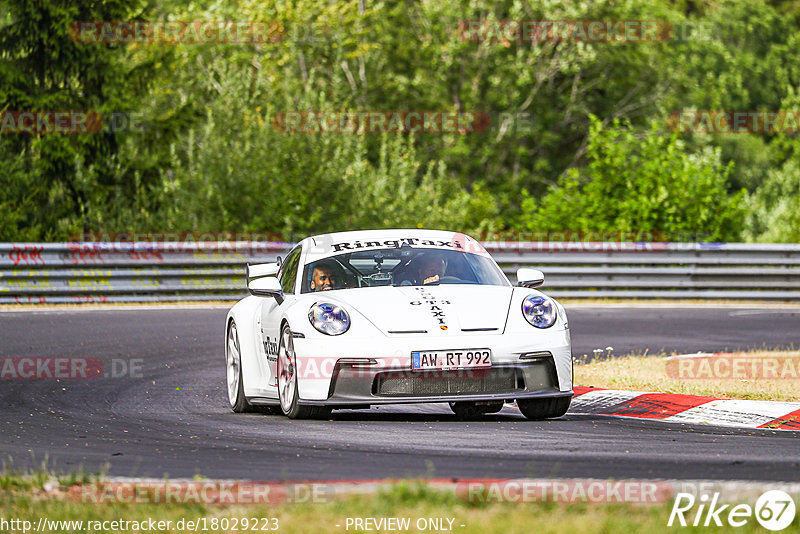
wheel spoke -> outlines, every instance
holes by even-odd
[[[286,348],[287,352],[290,350],[291,335],[289,330],[285,329],[283,332],[283,336],[284,346]]]
[[[234,343],[229,339],[228,349],[229,353],[229,367],[232,369],[238,370],[238,363],[239,355]]]
[[[282,342],[279,350],[278,363],[278,385],[280,401],[284,413],[288,413],[291,409],[295,394],[296,368],[294,360],[293,340],[289,329],[285,328],[282,333],[281,338]]]
[[[227,358],[227,376],[229,401],[232,407],[236,405],[238,398],[240,371],[240,353],[238,347],[238,338],[235,324],[232,324],[229,330],[226,360]]]
[[[288,380],[286,380],[284,384],[283,392],[286,399],[288,402],[288,395],[290,388],[290,384],[292,383]]]
[[[295,384],[294,380],[292,380],[287,383],[287,398],[291,400],[294,396],[295,390]]]

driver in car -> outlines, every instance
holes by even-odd
[[[324,291],[338,288],[337,287],[337,280],[336,269],[329,263],[321,263],[313,267],[312,277],[310,284],[310,289],[313,291]]]
[[[417,265],[417,278],[418,284],[422,285],[438,283],[444,275],[446,268],[445,259],[433,252],[428,252],[417,257],[416,261]]]

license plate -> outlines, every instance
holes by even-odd
[[[462,350],[438,351],[426,351],[412,352],[412,370],[423,370],[432,369],[441,370],[462,369],[485,368],[491,367],[491,350],[487,349],[464,349]]]

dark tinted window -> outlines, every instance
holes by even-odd
[[[301,248],[297,247],[291,251],[283,263],[278,276],[284,293],[293,293],[297,277],[298,267],[300,262]]]
[[[303,278],[301,292],[306,293],[314,290],[311,283],[316,270],[329,276],[333,283],[324,289],[339,289],[393,285],[397,286],[439,284],[508,285],[507,279],[490,258],[481,255],[458,251],[403,246],[399,248],[381,249],[348,252],[340,255],[329,257],[307,265]]]

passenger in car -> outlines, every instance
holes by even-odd
[[[337,282],[336,269],[330,264],[325,262],[321,262],[313,268],[312,278],[310,284],[310,289],[313,291],[324,291],[338,288]]]

